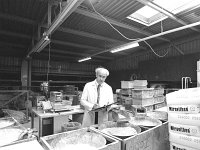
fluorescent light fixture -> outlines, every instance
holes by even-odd
[[[130,44],[125,44],[110,51],[112,53],[113,53],[125,50],[139,46],[139,43],[137,42],[134,43],[134,42]]]
[[[80,62],[86,61],[91,59],[91,57],[87,57],[79,60],[77,61]]]

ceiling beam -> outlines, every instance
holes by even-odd
[[[92,51],[92,50],[95,51],[101,51],[105,49],[103,49],[91,46],[80,44],[70,42],[55,40],[52,39],[51,42],[57,44],[69,46],[80,48],[83,48],[88,49]],[[27,35],[19,33],[17,33],[6,31],[1,31],[0,29],[0,34],[11,36],[24,38],[29,39],[31,39],[31,35]]]
[[[107,20],[112,24],[123,28],[128,29],[133,31],[147,36],[151,36],[153,34],[146,31],[144,31],[140,29],[129,25],[118,21],[114,20],[110,18],[106,17]],[[81,8],[77,8],[75,12],[82,15],[96,19],[102,21],[106,22],[105,20],[95,13],[85,10]],[[169,42],[171,41],[165,38],[159,37],[156,39],[158,39]]]
[[[199,12],[198,9],[199,11],[200,4],[199,4],[197,5],[196,5],[193,7],[189,9],[183,11],[177,14],[177,16],[187,16],[187,15],[192,13],[193,12],[197,12],[195,11]]]
[[[69,51],[56,49],[52,49],[49,51],[62,54],[77,55],[77,56],[88,57],[86,56],[90,55],[92,54],[86,53],[82,53],[78,52],[80,53]],[[96,56],[96,58],[105,59],[111,60],[114,58],[103,56]],[[48,51],[48,50],[46,47],[44,50]]]
[[[139,2],[145,5],[150,7],[155,10],[159,12],[172,19],[173,20],[174,20],[179,23],[183,25],[187,25],[189,23],[184,22],[184,21],[174,15],[174,14],[167,10],[161,7],[155,3],[149,0],[136,0]],[[193,27],[191,29],[195,31],[200,32],[197,28]]]
[[[79,31],[67,28],[60,27],[56,30],[64,33],[68,33],[81,36],[95,39],[100,40],[112,42],[118,42],[116,43],[122,44],[126,42],[118,40],[115,39],[102,36],[90,33],[89,32]],[[0,13],[0,18],[11,20],[13,20],[24,23],[32,25],[37,25],[39,24],[35,21],[30,19],[26,19],[22,17],[16,16],[12,16],[8,14],[4,14]],[[42,25],[43,24],[44,24],[44,19],[42,19],[42,20],[43,23],[42,22],[41,26],[45,28],[47,28],[47,26]],[[47,17],[47,12],[44,17],[45,19]]]
[[[75,47],[83,49],[87,49],[91,51],[101,51],[99,52],[106,50],[104,49],[103,49],[91,46],[80,44],[70,42],[55,40],[52,39],[51,42],[57,44],[62,45]],[[0,31],[0,34],[11,36],[20,37],[28,39],[31,39],[31,35],[27,35],[23,34],[10,32],[6,31]],[[119,54],[127,55],[126,53],[122,52]],[[144,49],[144,47],[141,47],[141,49]],[[22,47],[25,48],[25,47],[26,46]]]
[[[116,42],[120,44],[126,43],[125,42],[111,38],[105,37],[106,36],[101,36],[99,35],[86,32],[78,30],[75,30],[67,28],[60,27],[58,28],[60,29],[56,30],[64,33],[68,33],[81,36],[95,39],[99,40],[112,42],[116,43]]]
[[[71,15],[84,0],[69,0],[67,4],[63,9],[57,16],[51,24],[49,28],[45,31],[45,35],[42,37],[41,38],[35,45],[36,46],[33,46],[31,50],[28,52],[26,57],[28,57],[33,53],[38,51],[39,50],[41,51],[43,49],[40,47],[44,47],[44,45],[47,45],[45,44],[49,42],[47,41],[46,40],[46,36],[48,36],[52,34],[67,18]],[[38,47],[39,49],[37,49]]]
[[[52,40],[50,41],[56,44],[64,45],[69,46],[80,48],[83,48],[92,50],[97,51],[101,51],[105,49],[103,49],[91,46],[80,44],[69,42],[56,40]]]

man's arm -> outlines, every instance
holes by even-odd
[[[113,92],[112,88],[110,86],[109,99],[109,104],[114,103]]]
[[[89,97],[89,88],[87,83],[84,88],[80,102],[82,106],[83,105],[85,108],[85,109],[91,111],[89,110],[93,110],[92,109],[94,105],[94,104],[88,101]]]

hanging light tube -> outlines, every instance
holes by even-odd
[[[126,44],[121,45],[121,47],[128,47],[130,45],[141,42],[151,39],[161,36],[171,33],[179,31],[190,28],[195,26],[200,25],[200,21],[198,22],[197,22],[190,24],[180,27],[173,29],[163,32],[153,35],[140,39],[136,40],[137,41],[130,42]],[[115,50],[110,49],[112,50],[108,50],[112,52],[113,51]]]
[[[161,36],[171,33],[178,31],[179,31],[190,28],[196,26],[200,25],[200,21],[193,23],[180,27],[166,31],[153,35],[140,39],[139,39],[135,41],[124,44],[119,47],[125,47],[132,44],[141,42],[151,39]],[[90,57],[98,55],[103,53],[108,52],[114,51],[114,49],[106,49],[108,50],[101,51],[92,55],[90,55]],[[115,49],[117,49],[116,47]]]
[[[129,44],[125,44],[122,46],[120,46],[110,51],[112,53],[114,53],[125,50],[139,46],[139,43],[137,42]]]
[[[86,61],[91,59],[91,57],[87,57],[79,60],[77,61],[80,62]]]

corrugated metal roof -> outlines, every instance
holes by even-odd
[[[62,24],[50,37],[51,41],[52,54],[63,57],[68,57],[75,61],[81,56],[80,53],[90,54],[94,54],[105,51],[122,43],[131,42],[123,37],[116,31],[103,19],[99,15],[95,13],[88,0],[85,0]],[[5,46],[9,44],[14,46],[23,47],[25,57],[27,51],[30,47],[33,39],[37,44],[38,32],[41,31],[40,36],[47,29],[44,28],[47,24],[47,20],[48,0],[0,0],[0,44]],[[162,26],[160,22],[148,27],[128,19],[126,17],[140,8],[144,6],[144,5],[134,0],[91,0],[96,10],[108,19],[111,24],[123,34],[129,38],[135,39],[136,38],[143,38],[155,34],[160,33],[163,26],[163,31],[170,30],[179,27],[183,25],[169,18],[162,21]],[[148,43],[153,47],[169,43],[167,41],[174,41],[189,35],[193,35],[198,33],[198,31],[189,29],[173,33],[156,38],[148,40]],[[104,62],[105,63],[115,58],[122,57],[142,51],[150,48],[142,41],[139,48],[122,52],[117,54],[113,54],[106,52],[95,56],[95,60]],[[200,20],[200,9],[198,5],[196,7],[176,15],[181,20],[189,24]],[[52,21],[57,17],[60,10],[60,4],[58,0],[53,0],[52,2],[51,13]],[[200,30],[200,26],[196,26],[196,30]],[[41,54],[45,54],[48,50],[44,50]],[[43,28],[37,28],[41,25]],[[35,57],[39,56],[39,53]],[[43,20],[44,24],[42,24]]]

